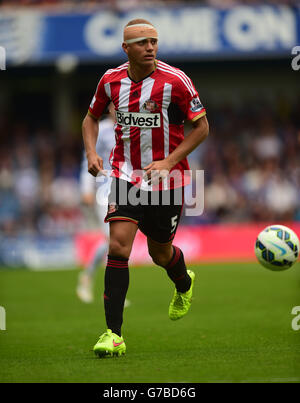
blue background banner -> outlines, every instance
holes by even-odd
[[[125,57],[121,48],[123,26],[131,19],[139,17],[148,19],[157,27],[159,34],[159,54],[160,58],[191,60],[245,57],[288,57],[293,47],[300,43],[300,9],[283,6],[272,6],[264,5],[255,7],[245,6],[238,6],[222,10],[209,7],[199,7],[153,8],[136,10],[126,13],[118,14],[105,10],[93,13],[46,14],[40,11],[22,12],[12,14],[4,13],[0,14],[0,45],[6,49],[8,63],[19,64],[25,63],[34,64],[53,62],[62,56],[71,55],[83,62],[95,62],[99,63],[123,61]]]

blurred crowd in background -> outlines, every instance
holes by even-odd
[[[199,166],[205,171],[205,207],[204,214],[197,218],[190,217],[189,223],[242,222],[259,221],[274,222],[300,220],[300,100],[293,105],[281,98],[277,103],[270,105],[260,101],[250,104],[242,101],[240,108],[233,108],[229,104],[219,109],[212,108],[207,111],[210,123],[210,135],[205,143],[199,149],[201,153]]]
[[[177,3],[181,4],[185,3],[186,4],[201,3],[204,5],[209,5],[222,8],[239,4],[243,5],[268,4],[277,4],[298,5],[300,0],[110,0],[108,3],[107,0],[87,0],[89,1],[81,0],[0,0],[0,6],[10,7],[19,6],[32,6],[59,7],[61,6],[70,8],[75,7],[82,6],[86,8],[102,6],[102,5],[113,8],[127,8],[141,6],[157,6],[172,5]]]
[[[207,104],[210,133],[208,139],[192,154],[191,167],[205,170],[205,213],[198,217],[183,217],[182,221],[186,224],[261,221],[279,221],[300,220],[300,100],[293,105],[281,98],[276,104],[267,104],[240,102],[241,108],[227,104],[222,107]],[[77,133],[70,133],[59,136],[45,128],[32,132],[26,123],[16,120],[12,123],[4,118],[0,122],[0,130],[4,135],[1,140],[0,157],[0,231],[6,235],[38,233],[47,236],[56,236],[62,234],[73,234],[80,229],[84,229],[85,224],[82,212],[79,188],[79,176],[83,145],[79,126]]]

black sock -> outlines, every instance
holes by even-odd
[[[183,254],[181,250],[177,247],[173,245],[173,255],[171,260],[165,268],[169,277],[175,284],[177,291],[183,293],[189,290],[191,283],[191,279],[187,272]]]
[[[106,265],[105,277],[104,304],[107,328],[112,330],[112,332],[120,336],[121,336],[121,328],[123,321],[123,312],[125,299],[129,284],[129,278],[128,259],[125,258],[112,256],[108,255],[107,266]]]

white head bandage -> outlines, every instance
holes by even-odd
[[[141,24],[137,24],[126,26],[124,29],[124,42],[128,44],[144,40],[148,38],[158,39],[158,35],[156,30],[152,25],[144,23],[139,23]]]

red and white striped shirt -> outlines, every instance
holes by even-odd
[[[144,173],[143,168],[153,161],[163,160],[184,140],[184,128],[183,124],[185,119],[194,121],[206,114],[205,109],[202,105],[197,92],[191,80],[184,72],[161,61],[156,61],[156,68],[149,76],[138,82],[134,82],[128,75],[129,62],[118,67],[107,71],[100,80],[88,111],[95,119],[99,119],[108,104],[112,100],[116,110],[116,119],[115,130],[116,144],[111,153],[110,158],[113,176],[118,177],[139,186],[145,190],[157,190],[152,186],[147,184],[142,178]],[[186,158],[173,167],[172,171],[181,173],[180,180],[165,178],[160,186],[160,190],[182,186],[188,182],[183,183],[183,173],[190,169]]]

